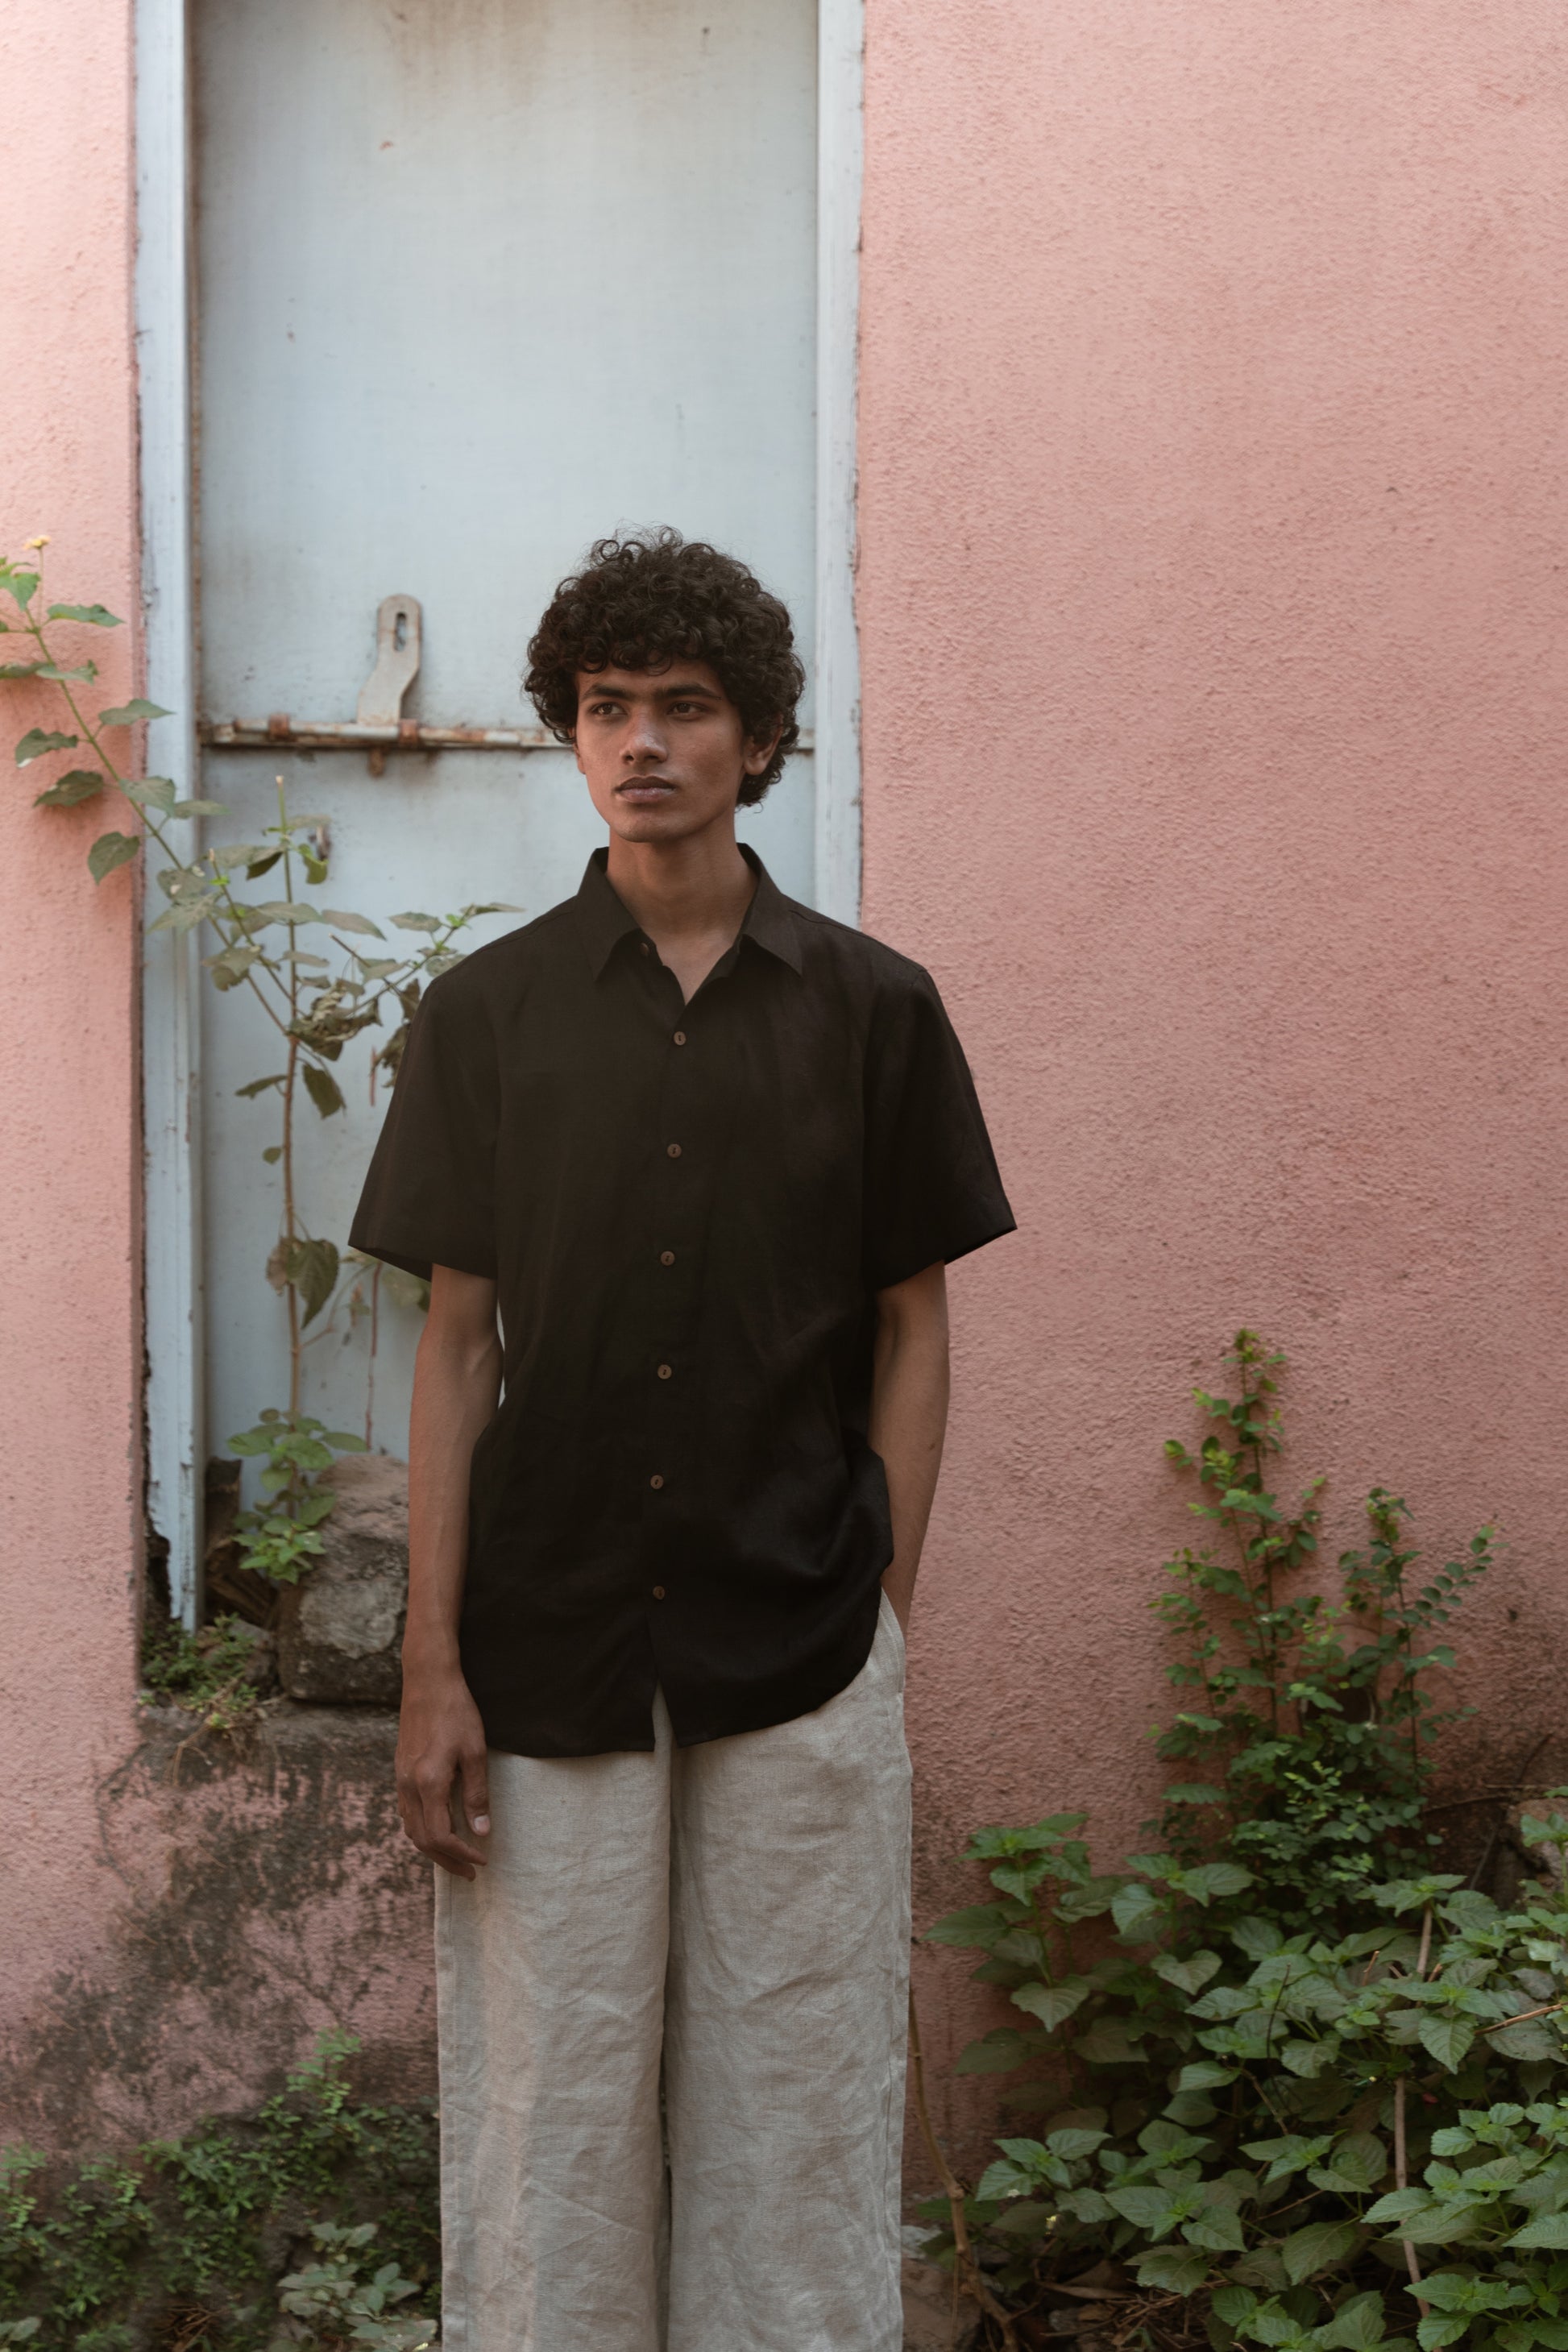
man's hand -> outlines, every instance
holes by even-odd
[[[907,1635],[916,1576],[942,1458],[948,1402],[948,1322],[944,1265],[935,1263],[920,1273],[877,1294],[877,1321],[868,1437],[886,1471],[896,1557],[883,1577],[884,1590]]]
[[[481,1841],[489,1830],[484,1727],[459,1664],[458,1632],[467,1547],[468,1483],[474,1444],[496,1409],[502,1370],[494,1282],[437,1265],[433,1271],[430,1306],[417,1352],[410,1435],[410,1563],[408,1605],[403,1649],[404,1691],[396,1760],[396,1785],[403,1826],[417,1849],[451,1874],[471,1881],[488,1855],[454,1825],[454,1791],[459,1792],[468,1829]]]
[[[472,1835],[481,1840],[489,1834],[488,1759],[482,1718],[463,1678],[456,1668],[411,1675],[405,1667],[396,1759],[396,1786],[403,1827],[419,1851],[453,1874],[471,1881],[489,1858],[483,1847],[462,1835],[453,1820],[453,1789],[460,1790],[462,1814]]]

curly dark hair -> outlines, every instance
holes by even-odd
[[[762,741],[778,726],[782,729],[773,756],[762,775],[743,777],[738,804],[755,805],[777,779],[800,737],[795,713],[805,682],[787,611],[740,560],[667,528],[595,541],[581,571],[561,582],[530,643],[524,687],[545,726],[563,743],[574,740],[578,701],[577,674],[617,667],[659,672],[680,659],[700,660],[710,666],[740,714],[748,740]]]

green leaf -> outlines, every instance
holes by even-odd
[[[142,698],[134,698],[128,703],[100,712],[98,724],[101,727],[110,727],[137,724],[172,714],[163,708]]]
[[[0,681],[21,681],[38,676],[46,666],[40,661],[30,661],[0,663]]]
[[[1491,2031],[1487,2035],[1487,2045],[1505,2056],[1520,2062],[1537,2063],[1559,2059],[1563,2055],[1562,2042],[1543,2020],[1532,2020],[1523,2023],[1508,2024]]]
[[[1474,2019],[1461,2014],[1427,2012],[1422,2016],[1418,2030],[1420,2042],[1446,2071],[1453,2074],[1461,2065],[1474,2041],[1477,2030]]]
[[[97,796],[105,787],[107,779],[98,771],[74,768],[61,776],[50,786],[36,796],[32,805],[40,807],[68,808],[78,806]]]
[[[1215,2203],[1184,2226],[1183,2234],[1190,2243],[1215,2252],[1244,2252],[1247,2241],[1239,2214],[1235,2209]]]
[[[90,682],[98,674],[97,664],[90,661],[72,667],[65,667],[50,661],[38,664],[35,675],[47,681],[63,683],[79,680]]]
[[[1049,2152],[1067,2162],[1074,2162],[1089,2156],[1108,2137],[1106,2131],[1068,2126],[1047,2133],[1045,2144]]]
[[[1426,2190],[1416,2187],[1408,2187],[1389,2193],[1378,2200],[1366,2212],[1363,2218],[1370,2223],[1402,2222],[1425,2208],[1430,2201]]]
[[[324,922],[339,929],[353,934],[384,938],[384,934],[374,921],[354,912],[331,908],[322,908],[321,918]]]
[[[1248,2287],[1227,2284],[1217,2289],[1213,2295],[1213,2310],[1225,2326],[1235,2328],[1252,2315],[1258,2305],[1258,2297]]]
[[[76,748],[79,740],[76,735],[34,728],[25,734],[16,746],[15,757],[16,766],[21,769],[39,758],[54,751]]]
[[[363,1436],[351,1433],[327,1431],[322,1433],[324,1442],[340,1452],[363,1453],[369,1450],[366,1441]]]
[[[37,572],[0,562],[0,586],[5,586],[19,606],[25,609],[39,585],[39,576]]]
[[[136,837],[112,832],[100,836],[92,845],[87,856],[89,871],[95,883],[100,883],[108,875],[137,856],[140,845]]]
[[[314,1239],[297,1242],[283,1254],[284,1276],[299,1290],[305,1311],[303,1320],[306,1327],[329,1301],[336,1284],[340,1261],[337,1248],[331,1242]]]
[[[1568,2210],[1539,2217],[1505,2241],[1509,2247],[1568,2251]]]
[[[1211,2089],[1228,2084],[1236,2079],[1237,2069],[1215,2060],[1199,2060],[1182,2066],[1175,2086],[1178,2094]]]
[[[65,620],[104,628],[122,625],[121,619],[98,604],[86,605],[57,604],[47,607],[47,617],[51,620]]]
[[[1418,2319],[1417,2327],[1417,2339],[1424,2352],[1437,2352],[1439,2347],[1457,2342],[1466,2335],[1470,2324],[1469,2315],[1461,2313],[1447,2314],[1433,2312]]]
[[[280,1073],[253,1081],[235,1090],[237,1097],[252,1099],[270,1088],[285,1085],[288,1073]]]
[[[151,777],[129,783],[123,787],[128,798],[142,808],[152,807],[163,814],[172,814],[177,796],[176,787],[171,780],[160,777]]]
[[[1374,2134],[1362,2133],[1350,2135],[1337,2145],[1325,2165],[1314,2167],[1308,2175],[1314,2186],[1352,2194],[1366,2193],[1384,2178],[1388,2168],[1388,2155],[1382,2142]]]
[[[205,799],[188,799],[175,801],[171,813],[176,819],[187,819],[212,816],[226,814],[226,804]]]
[[[1137,2021],[1118,2015],[1098,2016],[1087,2030],[1072,2044],[1075,2053],[1091,2066],[1145,2063],[1146,2054],[1134,2040]]]
[[[1279,2250],[1291,2284],[1300,2284],[1349,2260],[1360,2242],[1360,2231],[1352,2221],[1311,2224],[1286,2238]]]
[[[1142,2253],[1137,2260],[1136,2275],[1139,2285],[1186,2296],[1202,2287],[1213,2268],[1205,2253],[1162,2246]]]
[[[1322,2342],[1328,2352],[1370,2352],[1384,2340],[1386,2331],[1386,2315],[1382,2294],[1374,2290],[1352,2296],[1339,2307],[1322,2332]]]
[[[1219,1956],[1205,1948],[1184,1961],[1167,1954],[1161,1954],[1152,1964],[1154,1973],[1184,1991],[1195,1995],[1222,1965]]]
[[[396,1306],[423,1312],[428,1309],[430,1299],[430,1284],[403,1268],[384,1265],[381,1268],[381,1285]]]
[[[1163,1793],[1164,1801],[1169,1804],[1197,1806],[1226,1802],[1223,1792],[1208,1784],[1199,1783],[1176,1783],[1166,1788]]]
[[[1062,2193],[1058,2200],[1060,2208],[1082,2221],[1092,2224],[1110,2221],[1115,2218],[1113,2210],[1100,2191],[1090,2189],[1079,2189]]]
[[[1011,2029],[999,2028],[969,2044],[956,2062],[954,2071],[958,2074],[988,2074],[1013,2071],[1023,2064],[1032,2053],[1030,2046],[1020,2033]]]
[[[405,929],[420,930],[433,934],[437,932],[443,927],[439,919],[421,912],[412,911],[394,915],[390,919],[395,926]]]
[[[1093,1990],[1088,1979],[1072,1976],[1055,1987],[1037,1982],[1027,1984],[1014,1991],[1011,1997],[1014,2004],[1033,2016],[1047,2030],[1054,2030],[1074,2014]]]
[[[1116,1895],[1110,1905],[1111,1915],[1119,1930],[1124,1935],[1131,1935],[1147,1927],[1163,1915],[1166,1906],[1144,1883],[1132,1880]]]
[[[943,1916],[926,1931],[921,1940],[967,1949],[989,1949],[992,1944],[1015,1923],[1016,1915],[1012,1907],[995,1904],[969,1906]]]
[[[275,1165],[282,1157],[282,1147],[278,1144],[264,1148],[262,1154],[265,1162]]]
[[[303,1064],[302,1074],[306,1088],[320,1115],[326,1118],[345,1108],[344,1097],[335,1080],[327,1071],[313,1064],[308,1062]]]
[[[198,898],[184,898],[163,910],[148,928],[152,931],[168,930],[178,934],[193,929],[209,916],[220,904],[217,893],[211,893]],[[223,958],[211,960],[218,985],[234,984],[239,975],[222,969]]]
[[[1247,1917],[1235,1922],[1228,1930],[1231,1940],[1250,1958],[1259,1961],[1279,1951],[1285,1940],[1282,1930],[1272,1921],[1256,1917]]]
[[[1124,2188],[1109,2188],[1105,2192],[1108,2201],[1115,2211],[1145,2233],[1153,2232],[1169,2224],[1172,2218],[1172,2193],[1164,2188],[1152,2185],[1134,2185]]]
[[[1174,1882],[1181,1890],[1203,1904],[1239,1893],[1254,1882],[1254,1873],[1235,1863],[1217,1862],[1178,1873]]]
[[[321,911],[305,902],[270,901],[239,907],[248,929],[281,925],[292,928],[320,922],[322,919]]]

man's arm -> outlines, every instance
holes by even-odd
[[[901,1283],[879,1293],[868,1438],[886,1467],[895,1551],[881,1582],[902,1626],[907,1631],[917,1572],[941,1463],[949,1399],[948,1322],[944,1265],[938,1263]]]
[[[453,1874],[471,1880],[487,1857],[481,1848],[458,1834],[452,1822],[453,1782],[460,1781],[467,1822],[480,1838],[489,1832],[486,1742],[481,1719],[462,1675],[458,1648],[458,1625],[466,1563],[470,1460],[476,1441],[494,1413],[500,1385],[501,1360],[495,1282],[439,1265],[434,1269],[428,1318],[417,1350],[410,1433],[410,1552],[408,1608],[403,1648],[403,1696],[396,1762],[398,1801],[405,1830],[420,1851]]]

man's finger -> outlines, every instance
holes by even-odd
[[[435,1794],[427,1788],[421,1792],[425,1835],[419,1842],[422,1852],[454,1874],[471,1880],[487,1858],[479,1849],[460,1837],[451,1823],[448,1790]]]
[[[487,1836],[490,1828],[489,1805],[488,1790],[488,1754],[483,1748],[465,1752],[461,1765],[461,1780],[464,1811],[470,1828],[478,1837]]]

